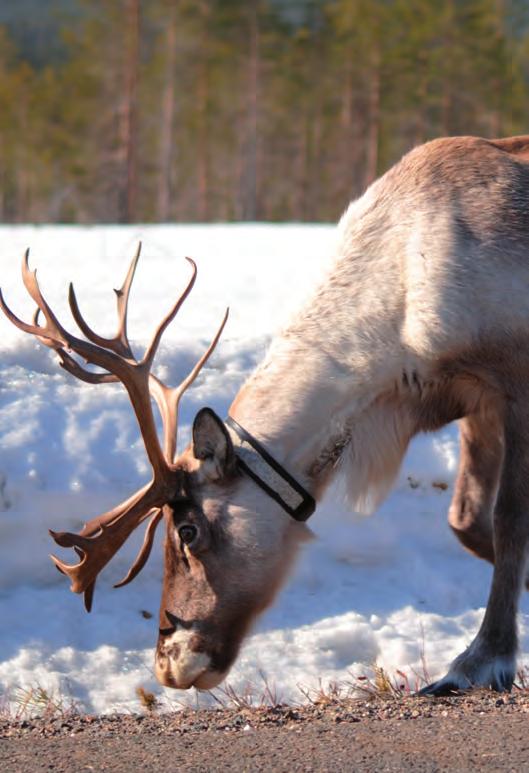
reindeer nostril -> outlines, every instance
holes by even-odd
[[[165,617],[171,626],[167,628],[159,628],[159,634],[162,636],[168,636],[174,633],[176,630],[181,629],[188,630],[193,626],[192,622],[183,620],[172,613],[168,610],[164,610]]]
[[[202,653],[206,652],[206,644],[203,638],[200,635],[196,634],[190,638],[188,645],[191,652],[198,653]]]

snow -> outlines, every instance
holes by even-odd
[[[166,709],[197,702],[197,694],[158,687],[152,671],[161,578],[160,538],[147,567],[131,585],[116,591],[110,586],[124,575],[135,554],[141,534],[120,552],[100,578],[91,616],[48,559],[52,544],[46,529],[75,530],[89,517],[119,502],[148,479],[148,467],[128,400],[118,386],[80,384],[59,369],[52,354],[0,318],[0,690],[6,700],[20,688],[41,687],[51,695],[66,696],[90,712],[139,711],[137,686],[154,692]],[[374,516],[365,519],[346,510],[338,489],[331,491],[309,523],[317,539],[307,545],[289,582],[272,608],[258,621],[227,681],[236,692],[262,695],[266,686],[282,700],[303,701],[303,691],[334,682],[348,683],[377,664],[392,674],[402,670],[413,684],[425,661],[430,676],[435,679],[470,641],[481,623],[492,569],[463,551],[445,523],[457,464],[457,431],[451,426],[436,434],[414,440],[392,493]],[[184,255],[195,257],[200,271],[194,292],[167,333],[157,359],[158,372],[168,383],[176,384],[207,345],[229,304],[230,318],[218,350],[182,405],[179,444],[185,444],[196,409],[207,404],[223,415],[242,382],[262,356],[273,332],[307,293],[332,253],[335,229],[329,226],[273,225],[214,225],[206,226],[54,227],[0,227],[0,284],[8,303],[19,316],[29,320],[33,308],[20,282],[19,260],[28,245],[46,297],[62,319],[67,319],[67,282],[73,279],[85,318],[103,334],[113,334],[116,319],[111,288],[120,285],[139,238],[144,248],[131,298],[129,331],[133,343],[140,349],[190,275]],[[522,601],[521,652],[529,651],[528,606]],[[212,696],[200,695],[201,704],[214,703]]]

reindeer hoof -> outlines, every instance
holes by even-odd
[[[491,683],[491,689],[497,692],[511,692],[513,686],[514,680],[514,676],[511,672],[502,670],[496,673]]]
[[[473,689],[490,689],[496,692],[510,692],[514,683],[515,671],[515,662],[513,658],[507,657],[498,657],[488,660],[473,662],[466,652],[457,658],[446,676],[420,690],[416,695],[423,696],[444,697],[462,694]]]
[[[441,679],[426,686],[418,691],[417,695],[420,696],[444,697],[460,695],[466,691],[460,688],[456,682],[446,679]]]

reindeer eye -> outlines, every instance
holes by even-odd
[[[192,524],[185,524],[179,527],[178,532],[180,539],[183,543],[187,545],[191,545],[195,540],[198,534],[198,530],[196,526]]]

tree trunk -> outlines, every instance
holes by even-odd
[[[6,197],[5,193],[6,189],[7,179],[6,169],[4,161],[5,155],[5,147],[3,137],[0,136],[0,157],[1,161],[0,172],[0,222],[5,222],[6,218]]]
[[[170,6],[165,37],[165,74],[162,95],[159,158],[159,176],[158,183],[157,216],[158,221],[166,221],[170,218],[172,192],[171,188],[174,158],[174,146],[173,131],[175,107],[175,95],[176,75],[175,71],[176,57],[177,27],[177,6]]]
[[[417,146],[423,143],[426,138],[426,130],[425,113],[426,109],[428,92],[427,87],[427,71],[428,63],[425,57],[418,57],[419,82],[417,90],[416,113],[413,137],[413,145]]]
[[[378,41],[374,44],[370,76],[370,82],[368,98],[368,122],[366,156],[365,187],[369,185],[377,178],[379,149],[381,116],[380,106],[381,88],[381,76],[380,47]]]
[[[16,171],[16,205],[15,209],[17,222],[31,222],[30,211],[30,184],[29,180],[30,176],[27,166],[25,162],[25,156],[21,160],[19,157],[18,165]]]
[[[362,177],[364,161],[358,150],[364,151],[363,143],[359,141],[358,133],[359,129],[358,123],[363,124],[354,113],[358,111],[358,107],[355,103],[355,63],[350,55],[345,58],[345,67],[343,75],[343,85],[341,96],[340,142],[334,163],[336,169],[333,175],[336,182],[333,198],[337,201],[349,200],[361,194],[363,182]]]
[[[198,209],[197,216],[200,221],[208,221],[210,214],[210,140],[209,136],[210,88],[209,53],[210,37],[209,33],[210,15],[210,7],[207,0],[200,0],[199,9],[201,20],[201,33],[200,54],[197,85],[197,174],[198,196]]]
[[[124,21],[125,31],[124,58],[124,96],[120,113],[119,130],[119,157],[121,161],[121,181],[119,193],[119,222],[133,222],[137,212],[137,188],[138,184],[137,173],[138,108],[137,101],[139,60],[140,20],[140,0],[125,0],[125,17]]]
[[[449,136],[453,130],[453,76],[454,68],[452,64],[452,60],[454,56],[454,41],[453,37],[454,15],[454,4],[453,0],[447,0],[445,7],[445,27],[443,45],[444,51],[443,74],[443,83],[441,113],[441,127],[443,136]]]
[[[259,23],[259,0],[253,0],[249,13],[249,46],[247,104],[245,127],[245,138],[243,151],[244,157],[244,164],[241,183],[241,212],[243,220],[251,221],[257,219],[258,215],[258,144],[259,110],[260,58]]]

